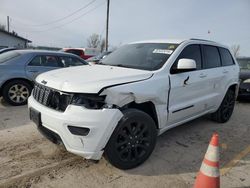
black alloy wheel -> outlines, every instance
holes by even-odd
[[[128,169],[133,168],[139,165],[145,161],[149,157],[153,150],[155,146],[156,140],[157,135],[156,126],[152,118],[147,114],[141,111],[134,109],[128,109],[123,112],[124,116],[123,117],[118,124],[111,137],[106,147],[105,152],[106,155],[111,164],[112,164],[118,168],[123,169]]]
[[[230,118],[233,112],[235,104],[235,91],[231,89],[229,89],[226,94],[219,108],[215,113],[211,114],[212,119],[217,122],[222,123],[223,123],[227,122]]]

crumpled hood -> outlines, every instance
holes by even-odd
[[[85,93],[98,93],[102,88],[118,84],[121,84],[136,81],[147,79],[151,77],[153,73],[149,71],[127,68],[111,66],[103,65],[82,65],[84,66],[79,66],[67,68],[58,69],[41,74],[36,78],[36,82],[58,90],[66,92]]]

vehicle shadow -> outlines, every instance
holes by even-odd
[[[149,159],[142,165],[135,169],[129,170],[129,173],[139,174],[151,176],[157,175],[168,174],[178,174],[186,172],[196,172],[199,170],[200,166],[208,145],[211,136],[213,132],[217,131],[218,125],[209,126],[207,118],[201,118],[182,125],[172,129],[163,134],[158,138],[156,146],[154,151]],[[199,130],[207,130],[203,132]]]
[[[141,175],[151,176],[190,173],[195,173],[191,176],[194,178],[200,167],[208,146],[208,145],[213,133],[216,132],[219,134],[220,143],[222,147],[220,147],[220,166],[222,167],[231,160],[240,152],[249,145],[250,141],[249,135],[250,133],[250,126],[246,125],[248,120],[240,120],[239,116],[243,113],[239,111],[239,104],[229,122],[222,124],[216,123],[212,121],[207,117],[202,117],[193,121],[184,124],[168,131],[161,135],[158,139],[155,149],[149,159],[145,163],[134,169],[126,171],[127,173]],[[248,112],[242,115],[243,118],[248,116]]]
[[[12,106],[7,103],[2,99],[4,98],[0,98],[0,130],[6,129],[9,128],[16,127],[20,126],[25,125],[30,122],[29,117],[28,111],[27,109],[27,105],[19,106]]]
[[[0,105],[5,106],[3,107],[12,106],[10,105],[1,97],[0,98]]]
[[[239,103],[250,103],[250,98],[244,97],[245,98],[241,97],[238,97],[237,100]]]

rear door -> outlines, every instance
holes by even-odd
[[[34,80],[36,77],[38,75],[44,72],[64,67],[63,63],[61,62],[57,56],[53,55],[36,55],[26,66],[26,74],[30,79]]]
[[[169,123],[171,124],[179,122],[194,116],[200,114],[205,111],[208,107],[207,100],[210,94],[210,87],[207,81],[208,79],[207,71],[202,69],[202,64],[203,60],[201,52],[201,46],[197,44],[192,44],[185,47],[178,57],[175,62],[172,66],[170,72],[170,79],[171,87],[169,97]],[[176,69],[178,60],[182,58],[186,58],[195,60],[197,65],[197,70],[184,72],[180,72]]]
[[[221,102],[222,94],[225,90],[225,78],[224,69],[222,66],[221,58],[218,47],[210,45],[202,45],[202,49],[204,62],[203,68],[206,72],[207,80],[208,83],[207,88],[208,91],[207,96],[207,104],[209,109],[213,109],[218,107],[219,106]]]

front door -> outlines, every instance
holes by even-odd
[[[170,80],[171,86],[169,98],[169,118],[168,120],[169,124],[173,124],[195,116],[200,114],[208,108],[208,104],[206,103],[206,99],[210,92],[210,88],[207,81],[209,76],[206,74],[206,70],[202,70],[202,62],[201,49],[200,45],[193,44],[186,47],[184,49],[179,56],[173,65],[170,71],[171,72],[170,76]],[[178,72],[177,68],[177,64],[178,60],[184,58],[196,60],[196,64],[197,70],[190,71],[184,72]]]

